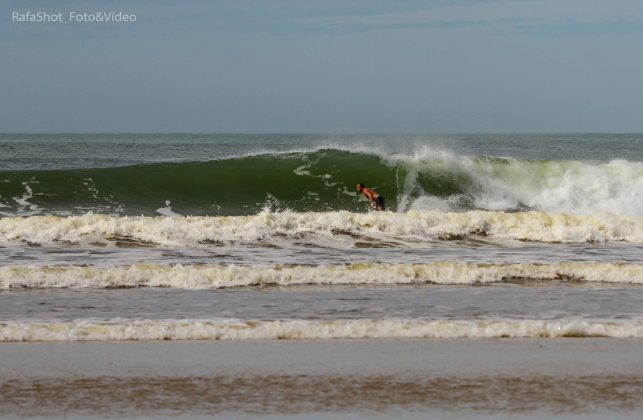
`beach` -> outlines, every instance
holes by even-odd
[[[170,415],[244,415],[261,416],[302,415],[395,416],[411,417],[430,413],[440,417],[464,417],[473,415],[588,416],[634,417],[643,407],[639,394],[643,388],[643,358],[640,340],[581,339],[525,340],[500,339],[496,340],[372,340],[248,342],[182,342],[7,344],[0,345],[1,409],[4,415],[68,416],[101,415],[135,416]]]

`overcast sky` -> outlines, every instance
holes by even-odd
[[[426,133],[475,132],[643,132],[643,0],[441,1],[282,0],[158,1],[19,1],[0,2],[0,132],[403,132]],[[66,19],[70,12],[120,11],[137,15],[134,23],[12,23],[13,12],[62,13]]]

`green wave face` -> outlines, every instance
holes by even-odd
[[[400,168],[386,165],[377,156],[335,151],[321,151],[309,153],[293,153],[278,155],[263,155],[204,162],[162,163],[100,169],[0,172],[0,212],[28,213],[32,210],[44,209],[48,212],[67,212],[78,214],[89,211],[135,215],[141,214],[150,215],[170,201],[172,210],[183,215],[236,215],[253,214],[266,207],[276,210],[290,209],[296,211],[364,210],[367,206],[355,191],[355,183],[362,182],[374,187],[394,205],[398,190],[397,179],[401,175]]]

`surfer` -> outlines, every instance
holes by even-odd
[[[363,183],[358,183],[356,186],[357,191],[361,192],[365,197],[369,199],[370,203],[370,208],[374,210],[381,211],[385,211],[385,201],[384,197],[379,194],[374,190],[370,188],[366,188]]]

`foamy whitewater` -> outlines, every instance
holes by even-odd
[[[547,321],[539,320],[501,320],[452,321],[392,320],[289,321],[187,320],[166,320],[152,321],[148,320],[126,321],[116,319],[101,322],[89,321],[38,323],[20,323],[0,324],[0,341],[83,341],[98,340],[102,341],[125,340],[236,340],[259,339],[320,339],[383,338],[538,338],[587,337],[643,338],[643,319],[624,321],[612,321],[600,320],[590,321],[568,320]]]
[[[383,285],[431,283],[440,284],[459,284],[468,285],[520,280],[559,280],[643,284],[643,264],[573,262],[546,264],[492,264],[440,262],[427,264],[388,264],[364,263],[345,265],[300,266],[252,266],[182,265],[138,264],[130,266],[107,268],[67,266],[41,267],[29,266],[7,266],[0,268],[0,289],[31,288],[115,288],[154,287],[189,289],[214,289],[230,287],[263,286],[330,285]]]
[[[534,212],[511,213],[480,211],[449,213],[437,211],[411,211],[404,213],[384,212],[363,214],[346,212],[298,213],[288,211],[279,213],[263,212],[253,216],[219,217],[117,217],[91,214],[65,217],[49,216],[16,217],[0,219],[0,243],[6,244],[17,241],[41,244],[56,242],[77,242],[82,240],[121,237],[168,246],[187,246],[210,242],[250,243],[284,237],[296,237],[307,234],[325,236],[331,238],[353,235],[373,235],[382,239],[414,241],[427,241],[472,235],[541,242],[589,242],[612,241],[643,242],[643,218],[613,215],[608,213],[583,216]]]
[[[454,136],[186,135],[0,135],[0,341],[289,339],[555,337],[643,337],[643,137],[639,135],[470,135]],[[388,212],[368,212],[368,202],[354,190],[361,181],[385,196]]]

